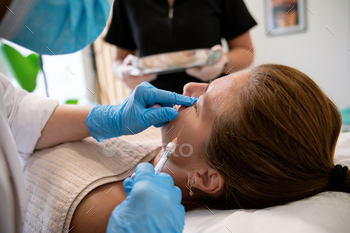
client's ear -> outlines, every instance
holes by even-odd
[[[195,171],[192,178],[195,182],[196,183],[192,186],[203,191],[210,194],[218,193],[224,186],[224,179],[218,172],[211,168],[208,168],[208,170],[202,171]]]

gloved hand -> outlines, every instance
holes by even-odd
[[[227,57],[224,53],[219,60],[215,63],[211,65],[207,65],[202,67],[198,67],[190,68],[186,69],[186,73],[191,76],[195,77],[203,81],[209,81],[218,77],[223,73],[226,63],[227,65],[228,59]],[[215,45],[212,49],[212,50],[219,51],[223,51],[221,45]]]
[[[91,136],[100,141],[106,139],[123,135],[136,134],[144,130],[152,125],[159,127],[165,124],[165,122],[175,119],[178,115],[178,111],[173,108],[173,104],[189,106],[196,102],[198,98],[180,95],[176,93],[158,89],[149,83],[144,82],[137,87],[130,96],[126,98],[122,104],[118,105],[96,105],[91,109],[86,121],[87,126]],[[159,104],[164,107],[158,108],[147,108],[156,104]]]
[[[134,60],[135,62],[138,58],[135,56],[131,54],[129,54],[123,61],[122,65],[117,66],[119,67],[114,68],[115,70],[115,76],[120,80],[129,88],[133,91],[135,89],[137,85],[141,84],[143,82],[149,82],[155,79],[156,79],[156,74],[143,74],[142,71],[137,69],[131,65]]]
[[[142,163],[136,166],[134,179],[128,178],[124,180],[124,186],[127,197],[123,202],[114,209],[108,223],[107,229],[107,233],[132,233],[141,232],[146,233],[169,232],[173,233],[178,232],[182,232],[184,225],[185,210],[181,203],[181,192],[179,188],[174,185],[174,181],[170,175],[163,173],[155,174],[154,167],[148,163]]]

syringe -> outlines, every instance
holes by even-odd
[[[158,162],[155,167],[155,172],[156,174],[160,173],[165,164],[171,155],[172,154],[174,153],[177,146],[177,139],[176,137],[173,141],[168,143],[165,150],[163,154]]]
[[[177,146],[177,139],[176,137],[173,141],[168,143],[165,150],[160,159],[156,165],[155,168],[155,172],[156,174],[160,173],[165,164],[172,154],[174,153]],[[134,177],[136,173],[133,173],[131,177],[132,178]]]

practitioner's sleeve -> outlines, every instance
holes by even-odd
[[[222,0],[222,13],[223,11],[222,20],[222,36],[228,41],[248,31],[257,24],[256,22],[250,13],[243,0]]]
[[[11,129],[19,154],[25,158],[30,156],[34,149],[37,142],[41,135],[41,132],[54,110],[58,106],[58,102],[59,101],[35,95],[24,90],[15,88],[9,80],[4,75],[0,73],[0,82],[1,90],[5,104],[8,123]]]
[[[125,49],[132,50],[136,50],[136,45],[133,36],[132,28],[131,26],[129,17],[131,15],[126,5],[126,0],[115,0],[113,4],[112,18],[111,23],[104,40],[109,43]]]

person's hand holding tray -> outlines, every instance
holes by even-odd
[[[193,50],[187,50],[146,56],[137,60],[132,63],[135,68],[135,76],[140,70],[144,74],[154,73],[158,74],[163,73],[169,73],[181,71],[191,67],[200,67],[205,65],[209,65],[213,64],[219,60],[222,55],[222,51],[216,51],[209,49],[197,49]]]

